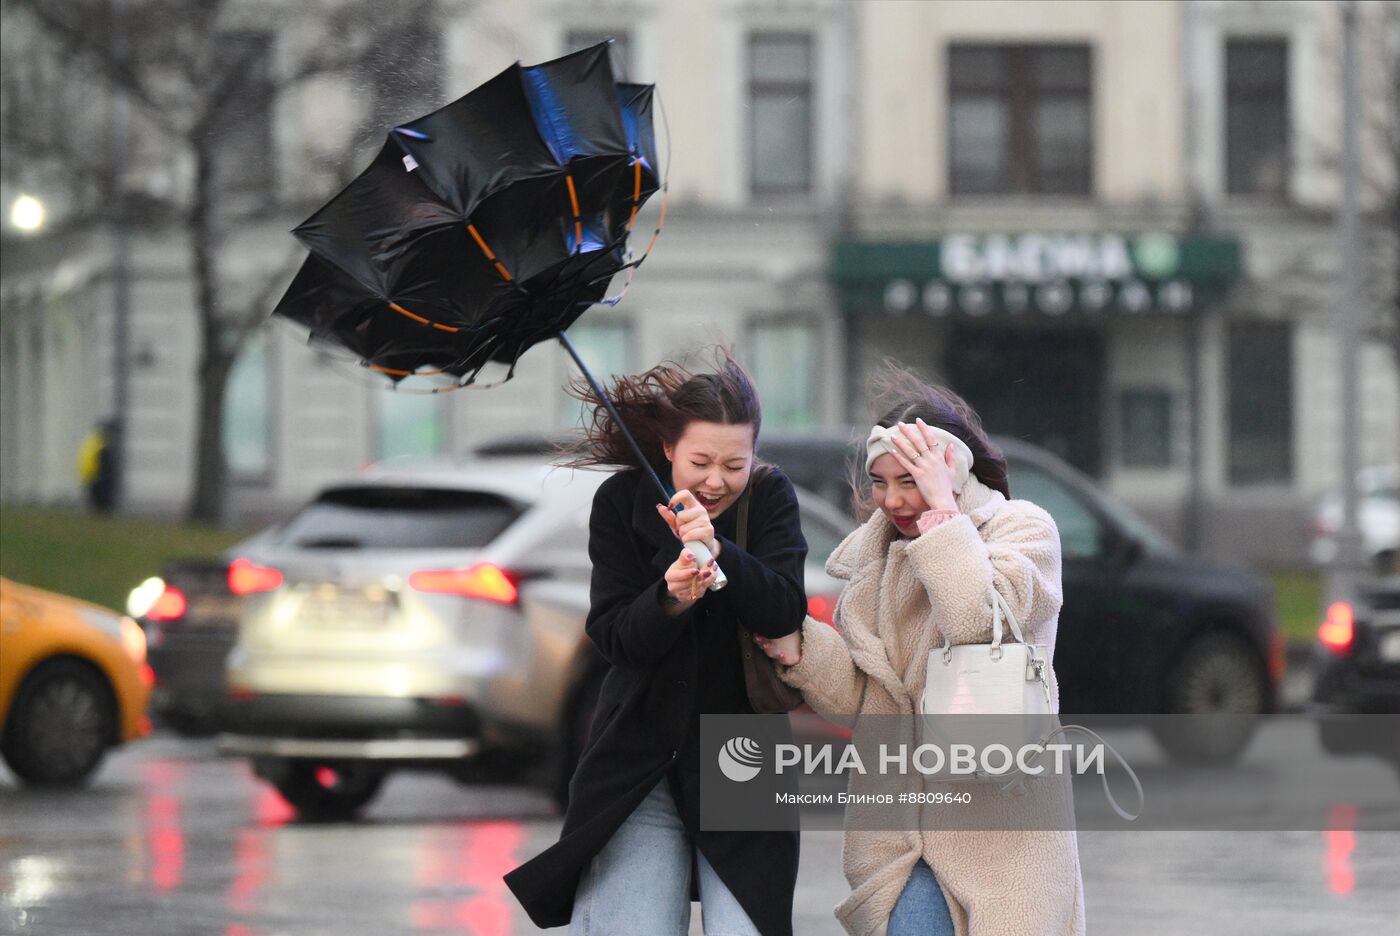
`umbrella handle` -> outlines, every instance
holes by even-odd
[[[713,560],[713,555],[704,543],[697,541],[692,541],[684,544],[684,550],[690,554],[697,564],[697,567],[702,569]],[[713,582],[708,586],[711,591],[723,590],[728,584],[727,576],[716,562]]]

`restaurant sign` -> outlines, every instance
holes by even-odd
[[[894,315],[1048,317],[1187,313],[1223,296],[1240,273],[1240,246],[1234,239],[1214,237],[1179,238],[1168,234],[1020,234],[956,235],[932,242],[843,241],[835,245],[831,272],[847,312],[883,312]]]

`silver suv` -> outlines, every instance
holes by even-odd
[[[588,599],[587,527],[593,494],[607,474],[554,468],[534,457],[383,467],[326,490],[293,518],[248,542],[229,572],[230,587],[244,595],[237,642],[227,658],[227,732],[220,740],[223,751],[251,757],[255,770],[306,818],[350,817],[372,798],[391,769],[408,767],[442,770],[463,779],[509,776],[544,767],[555,795],[565,796],[567,777],[585,740],[593,703],[606,666],[583,633]],[[811,545],[807,585],[814,613],[828,612],[840,587],[821,570],[821,561],[852,526],[843,514],[811,496],[803,496],[803,525]]]

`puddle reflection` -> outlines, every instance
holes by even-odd
[[[1324,833],[1326,845],[1326,869],[1328,889],[1331,893],[1343,896],[1351,894],[1355,888],[1355,876],[1352,865],[1352,858],[1356,844],[1355,827],[1359,814],[1357,807],[1351,804],[1336,804],[1331,808],[1328,818],[1329,830]]]
[[[186,842],[182,821],[183,805],[183,788],[187,773],[186,764],[171,760],[154,760],[141,764],[141,788],[144,794],[144,815],[143,820],[147,849],[147,881],[156,892],[167,892],[179,887],[184,878]]]
[[[475,823],[431,834],[420,848],[416,879],[419,894],[410,907],[410,919],[415,930],[459,930],[479,936],[508,936],[512,931],[513,901],[501,877],[519,863],[519,853],[525,837],[521,823],[501,821]]]

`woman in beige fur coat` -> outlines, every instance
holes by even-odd
[[[990,587],[998,590],[1023,626],[1026,642],[1054,646],[1061,595],[1059,534],[1051,517],[1032,503],[1010,499],[1005,460],[988,440],[974,411],[951,391],[927,386],[905,372],[892,372],[883,397],[889,408],[868,439],[866,464],[875,513],[837,548],[827,562],[827,573],[848,581],[835,613],[836,630],[809,617],[800,635],[758,643],[779,665],[779,672],[819,714],[848,725],[856,715],[912,715],[924,684],[928,652],[948,638],[954,645],[991,642]],[[1077,936],[1085,931],[1083,890],[1075,835],[1073,829],[1073,811],[1067,784],[1038,780],[1013,794],[991,784],[972,787],[976,828],[1014,831],[961,831],[943,830],[861,831],[858,811],[847,811],[843,865],[853,891],[835,913],[852,936]],[[922,776],[909,781],[921,789]]]

